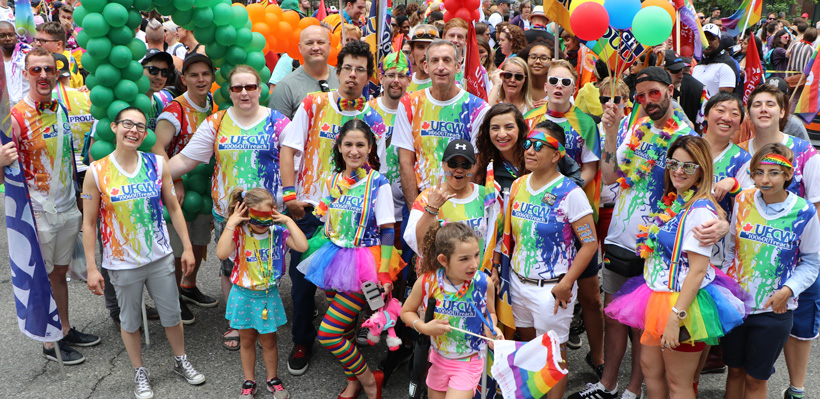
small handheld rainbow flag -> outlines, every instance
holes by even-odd
[[[761,18],[762,8],[762,0],[744,0],[741,4],[739,9],[732,15],[726,18],[722,18],[722,25],[732,37],[740,35],[742,30],[749,26],[752,26],[759,22]]]
[[[36,32],[34,17],[30,0],[15,0],[15,24],[17,35],[22,38],[25,43],[32,43]]]
[[[561,357],[559,340],[556,333],[551,330],[546,333],[528,342],[506,341],[494,341],[494,362],[492,366],[492,373],[502,391],[504,399],[539,399],[544,397],[568,372]]]

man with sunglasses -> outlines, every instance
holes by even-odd
[[[5,70],[6,86],[9,98],[9,105],[13,107],[28,94],[29,88],[28,81],[23,77],[24,63],[25,55],[31,50],[31,46],[18,40],[13,19],[12,22],[0,21],[0,49],[2,49],[5,65]]]
[[[174,68],[174,60],[172,55],[164,51],[156,49],[149,49],[144,57],[141,61],[143,68],[143,74],[149,79],[149,89],[145,94],[151,101],[151,108],[146,115],[148,129],[155,130],[158,118],[167,104],[172,100],[169,93],[161,91],[167,86],[169,77],[173,76]]]
[[[410,93],[426,89],[432,85],[432,80],[423,65],[425,60],[425,55],[427,47],[435,40],[439,38],[438,30],[435,26],[427,24],[423,24],[415,26],[410,34],[410,58],[413,73],[406,92]]]
[[[306,236],[312,236],[323,224],[313,213],[313,209],[321,201],[323,188],[333,172],[332,150],[341,126],[351,119],[359,119],[368,124],[379,141],[379,153],[383,154],[383,142],[387,129],[380,114],[362,98],[363,91],[375,69],[375,62],[367,42],[353,41],[346,44],[338,54],[336,76],[341,83],[338,90],[307,94],[288,126],[283,131],[281,137],[280,168],[283,190],[283,200],[288,212]],[[288,371],[295,376],[304,374],[308,368],[317,332],[312,323],[315,308],[314,297],[316,288],[295,266],[301,261],[302,253],[291,251],[291,265],[288,269],[292,283],[291,294],[293,306],[292,334],[294,346],[288,360]]]
[[[75,88],[81,88],[84,84],[84,80],[79,71],[78,65],[75,59],[66,48],[66,32],[60,22],[56,21],[50,21],[37,26],[34,42],[34,46],[40,46],[53,53],[59,53],[64,55],[69,61],[69,68],[71,72],[70,87]]]
[[[68,291],[66,276],[81,225],[81,214],[77,207],[74,178],[75,172],[71,131],[66,108],[52,99],[52,93],[57,81],[57,70],[56,61],[50,51],[37,46],[26,57],[23,75],[29,82],[31,89],[27,96],[11,109],[12,141],[0,148],[0,183],[4,180],[3,168],[17,159],[25,175],[37,228],[38,239],[65,337],[56,346],[52,343],[44,343],[43,354],[48,360],[57,361],[56,348],[58,348],[64,364],[72,365],[81,363],[85,360],[84,356],[67,345],[92,346],[101,342],[99,337],[82,333],[71,326],[68,310]]]
[[[436,186],[443,180],[443,171],[441,165],[442,153],[451,140],[462,139],[474,142],[489,106],[485,101],[460,88],[456,83],[456,75],[460,69],[460,59],[457,47],[448,40],[439,39],[432,42],[426,50],[424,67],[431,76],[432,87],[413,93],[401,100],[395,124],[393,142],[399,149],[400,172],[402,187],[407,203],[413,203],[420,192],[426,188]]]
[[[680,136],[697,134],[685,121],[685,115],[673,107],[671,98],[674,88],[670,76],[663,68],[653,66],[642,69],[636,76],[636,101],[647,116],[641,118],[631,126],[622,122],[622,109],[612,102],[605,104],[602,122],[605,133],[604,161],[602,165],[603,184],[621,184],[621,193],[617,198],[608,232],[600,232],[601,236],[605,236],[606,254],[602,276],[602,285],[605,295],[605,305],[611,302],[613,296],[630,277],[642,274],[644,262],[635,252],[639,228],[650,214],[658,211],[658,203],[664,191],[664,169],[668,147]],[[584,390],[570,396],[571,399],[596,399],[618,398],[618,374],[627,345],[628,334],[632,334],[632,342],[640,342],[641,331],[634,330],[606,316],[604,356],[606,360],[600,381]],[[711,246],[728,232],[728,222],[716,220],[694,229],[695,235],[704,246]],[[632,345],[632,373],[627,389],[622,398],[635,398],[639,396],[643,377],[640,362],[640,345]],[[623,144],[617,145],[619,136],[624,136]]]
[[[701,108],[700,99],[704,85],[685,71],[687,65],[683,58],[679,56],[672,50],[667,50],[664,59],[664,66],[666,70],[670,74],[672,83],[675,87],[673,99],[678,102],[689,120],[695,121]]]
[[[169,158],[179,153],[188,143],[199,125],[212,113],[213,105],[210,89],[214,79],[214,69],[210,58],[203,54],[193,53],[184,59],[181,79],[187,88],[185,93],[171,101],[157,118],[155,133],[157,140],[151,152]],[[181,268],[182,243],[172,226],[168,227],[172,247],[174,254],[180,292],[180,305],[184,324],[192,324],[195,320],[194,315],[184,302],[190,302],[202,307],[216,307],[218,300],[204,294],[196,286],[197,273],[210,240],[213,216],[200,214],[188,224],[189,237],[194,250],[195,262],[194,270],[188,275],[182,275]],[[184,199],[184,189],[181,178],[174,182],[175,192],[181,205]],[[151,73],[151,68],[144,68],[145,72]]]

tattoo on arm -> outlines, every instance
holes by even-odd
[[[582,243],[586,243],[595,242],[596,240],[592,232],[589,224],[587,223],[577,228],[577,233]]]

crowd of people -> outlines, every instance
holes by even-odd
[[[65,338],[42,346],[45,358],[74,366],[86,360],[74,347],[98,345],[101,338],[73,327],[69,318],[67,274],[81,236],[89,291],[103,297],[134,369],[135,398],[153,398],[148,369],[142,360],[139,330],[144,312],[162,323],[173,353],[173,371],[194,386],[206,381],[186,355],[184,325],[196,322],[189,305],[212,308],[224,301],[226,325],[221,341],[226,350],[241,352],[241,398],[257,393],[255,370],[257,342],[266,368],[265,388],[279,399],[292,397],[278,375],[277,330],[289,322],[294,346],[285,363],[295,377],[308,371],[316,340],[339,361],[347,380],[338,398],[382,398],[381,389],[402,359],[414,358],[410,395],[414,398],[472,398],[486,372],[487,338],[529,341],[549,332],[558,342],[562,359],[587,336],[586,362],[598,377],[570,399],[695,398],[701,373],[727,371],[726,398],[766,398],[777,359],[784,353],[790,383],[782,397],[803,398],[812,343],[820,326],[820,228],[816,208],[820,198],[820,159],[788,98],[818,45],[817,31],[806,18],[772,14],[736,38],[723,31],[719,8],[699,16],[708,44],[699,60],[679,55],[670,40],[648,51],[619,76],[530,1],[483,0],[474,43],[469,43],[470,22],[455,17],[446,22],[437,6],[397,5],[392,9],[392,35],[402,45],[378,60],[361,37],[369,5],[365,0],[346,0],[320,24],[305,27],[298,38],[301,61],[282,54],[266,83],[254,68],[238,64],[227,77],[231,106],[217,111],[210,93],[218,70],[192,33],[155,12],[147,13],[136,35],[147,44],[142,71],[149,81],[150,110],[125,107],[108,126],[97,126],[84,76],[71,3],[44,0],[36,5],[37,33],[30,44],[16,34],[13,9],[0,0],[0,46],[3,50],[12,142],[0,148],[0,166],[18,162],[25,175],[41,248]],[[359,324],[393,298],[404,304],[392,323],[403,343],[373,370],[357,347],[368,342],[368,330]],[[187,219],[182,210],[189,171],[211,169],[211,212]],[[203,257],[212,239],[220,262],[221,295],[214,299],[197,289]],[[742,100],[746,52],[752,39],[770,76]],[[478,49],[487,100],[465,90],[465,57],[470,45]],[[114,134],[115,151],[99,160],[90,152],[96,134]],[[318,6],[306,0],[284,0],[279,6],[310,17]],[[346,40],[331,67],[331,34],[343,31]],[[328,307],[316,328],[316,288],[324,291]],[[566,376],[545,395],[549,398],[565,397]],[[150,129],[157,137],[150,152],[139,151]],[[370,99],[368,84],[376,76],[382,92]],[[632,370],[626,388],[617,384],[621,368]],[[268,105],[260,104],[261,84],[272,89]],[[144,309],[143,288],[152,296],[155,307]],[[280,279],[290,279],[290,293],[279,293]],[[632,365],[621,365],[630,340]],[[281,295],[289,295],[293,307],[285,309]]]

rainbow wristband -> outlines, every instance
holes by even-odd
[[[741,190],[740,184],[738,180],[736,178],[732,178],[734,182],[734,184],[732,188],[730,189],[729,194],[733,195],[733,196],[738,194]]]
[[[287,202],[292,200],[296,200],[296,196],[295,187],[293,186],[285,186],[287,187],[283,187],[283,202]]]

